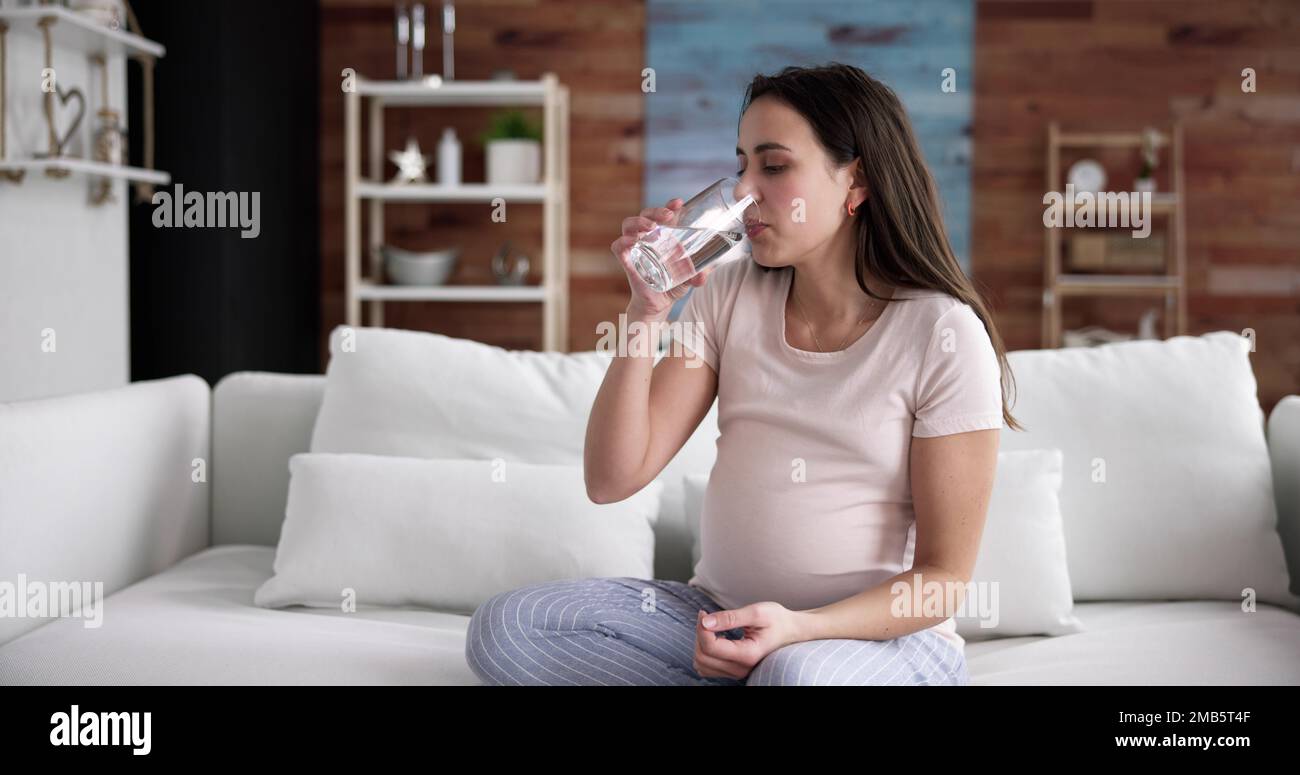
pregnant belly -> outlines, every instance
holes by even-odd
[[[746,498],[726,498],[727,503],[715,504],[707,495],[701,520],[701,560],[696,572],[712,590],[748,602],[771,599],[793,608],[817,607],[867,589],[902,571],[911,517],[909,510],[891,504],[872,504],[818,510],[807,506],[808,498],[801,498],[802,504],[768,497],[758,504]]]

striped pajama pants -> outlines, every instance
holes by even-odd
[[[888,640],[821,639],[788,644],[766,655],[744,679],[702,676],[693,669],[697,610],[714,613],[723,607],[700,590],[678,581],[619,577],[603,577],[541,582],[494,595],[475,610],[468,628],[465,653],[468,665],[485,685],[967,685],[969,681],[964,654],[931,628]],[[727,632],[726,637],[742,637],[740,629]]]

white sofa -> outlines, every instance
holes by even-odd
[[[289,455],[308,450],[327,380],[324,376],[244,372],[225,376],[213,390],[194,374],[138,383],[117,389],[0,405],[0,582],[28,579],[103,580],[106,599],[102,627],[90,628],[83,619],[0,618],[0,684],[477,684],[463,656],[467,615],[407,607],[346,613],[320,608],[265,609],[253,605],[254,592],[270,577],[289,487]],[[1235,592],[1150,595],[1135,566],[1175,568],[1181,557],[1131,557],[1117,534],[1115,547],[1071,545],[1080,559],[1113,552],[1117,572],[1104,574],[1070,563],[1080,634],[971,640],[966,647],[973,684],[1300,684],[1300,608],[1281,600],[1245,614]],[[1061,446],[1068,462],[1109,445],[1115,485],[1102,496],[1067,481],[1060,498],[1067,526],[1114,515],[1104,498],[1133,492],[1142,482],[1118,482],[1126,472],[1147,481],[1154,510],[1163,494],[1181,498],[1200,485],[1179,462],[1199,428],[1154,421],[1137,428],[1132,417],[1160,416],[1187,377],[1159,360],[1177,346],[1196,348],[1197,337],[1169,341],[1011,353],[1020,398],[1013,411],[1029,433],[1002,432],[1002,449]],[[1251,374],[1248,394],[1217,388],[1235,422],[1258,426],[1258,453],[1223,461],[1222,488],[1258,488],[1262,480],[1277,500],[1277,534],[1260,537],[1268,554],[1279,542],[1286,556],[1282,586],[1295,596],[1300,566],[1300,395],[1282,400],[1264,425]],[[686,580],[691,572],[691,535],[679,520],[656,523],[656,576]],[[710,470],[717,405],[664,476]],[[1215,546],[1187,547],[1211,577],[1250,578],[1253,569],[1214,568]],[[1103,397],[1068,374],[1091,372],[1111,391]],[[1140,354],[1153,372],[1137,379],[1127,355]],[[1103,401],[1115,422],[1097,421],[1093,399]],[[1121,462],[1138,434],[1145,453]],[[1221,345],[1233,333],[1206,335]]]

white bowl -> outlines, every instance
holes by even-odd
[[[425,252],[413,252],[385,245],[381,250],[384,259],[385,271],[391,283],[399,285],[443,285],[450,277],[456,265],[460,253],[459,249]]]

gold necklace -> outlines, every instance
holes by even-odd
[[[800,313],[809,329],[814,341],[820,352],[826,352],[822,347],[819,340],[804,311],[801,303],[797,296],[797,292],[794,292],[792,286],[792,293],[799,308]],[[841,350],[848,338],[865,319],[868,311],[874,306],[869,304],[862,317],[855,325],[845,336],[836,350]]]

